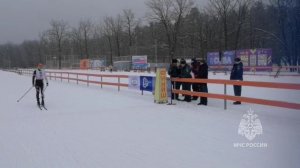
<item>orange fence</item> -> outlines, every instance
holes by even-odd
[[[234,101],[239,101],[247,103],[257,104],[271,106],[287,108],[300,110],[300,104],[274,100],[269,100],[256,98],[244,97],[240,97],[229,95],[227,95],[227,85],[236,85],[252,87],[256,87],[273,89],[282,89],[298,91],[300,90],[300,84],[282,83],[261,82],[243,81],[226,80],[212,79],[198,79],[176,78],[172,78],[171,80],[176,83],[176,82],[195,83],[199,83],[218,84],[223,85],[224,89],[224,94],[207,93],[197,92],[178,90],[173,89],[171,94],[180,94],[201,97],[205,97],[224,100],[224,109],[227,109],[227,100]],[[89,84],[96,84],[101,86],[102,89],[103,85],[117,86],[120,92],[120,87],[128,87],[128,83],[121,83],[121,79],[128,78],[128,75],[111,75],[93,74],[83,73],[63,72],[47,71],[49,79],[71,82],[72,81],[76,81],[77,85],[80,82],[87,84],[89,87]],[[19,74],[32,75],[33,70],[8,70],[11,72],[15,72]],[[113,78],[118,79],[118,82],[104,82],[102,78]],[[90,78],[93,77],[93,79]]]
[[[128,87],[128,84],[122,83],[121,84],[121,79],[124,78],[128,78],[128,75],[112,75],[96,74],[82,73],[64,72],[47,71],[47,74],[48,78],[61,81],[65,80],[68,82],[72,81],[76,81],[77,85],[80,82],[86,83],[88,87],[91,84],[96,84],[101,86],[101,88],[105,85],[113,86],[117,86],[119,91],[120,91],[120,87]],[[113,78],[118,79],[118,82],[105,82],[104,83],[103,78]],[[91,79],[91,77],[94,77],[94,79]],[[95,78],[98,79],[100,80],[95,80]]]
[[[224,109],[227,109],[227,100],[235,101],[239,101],[243,102],[263,105],[279,107],[294,109],[300,110],[300,104],[296,103],[283,102],[283,101],[270,100],[254,98],[244,97],[239,97],[235,96],[227,95],[227,85],[233,85],[248,86],[253,87],[270,88],[283,89],[296,90],[300,90],[300,84],[280,83],[262,82],[240,81],[227,80],[207,79],[196,79],[176,78],[172,78],[172,81],[176,83],[176,82],[195,83],[203,83],[220,84],[224,86],[224,94],[217,94],[209,93],[195,92],[178,90],[172,89],[172,93],[194,96],[201,97],[205,97],[219,99],[223,99],[224,101]]]
[[[126,83],[121,83],[121,79],[128,78],[128,75],[110,75],[98,74],[80,73],[66,72],[46,71],[47,75],[47,77],[51,80],[58,80],[62,82],[65,81],[69,82],[74,81],[78,84],[81,82],[81,83],[85,83],[88,87],[91,84],[96,84],[101,86],[102,89],[104,85],[113,86],[117,86],[119,92],[121,87],[128,87],[128,84]],[[32,75],[33,71],[34,70],[27,69],[21,70],[16,70],[12,71],[14,72],[25,75]],[[105,83],[104,78],[113,78],[119,80],[116,82],[106,82]]]

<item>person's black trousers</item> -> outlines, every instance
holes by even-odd
[[[241,96],[242,88],[243,87],[239,85],[235,85],[233,86],[234,90],[234,95],[237,96]],[[239,102],[239,101],[238,100],[238,102]]]
[[[191,84],[189,83],[182,83],[182,90],[191,91]],[[187,95],[186,94],[184,100],[187,101],[191,101],[191,96]]]
[[[44,85],[42,80],[36,80],[35,85],[36,91],[36,95],[37,103],[40,104],[40,100],[39,95],[41,92],[42,104],[43,106],[44,104],[44,91],[43,93],[44,89]]]
[[[199,91],[201,92],[208,93],[208,88],[206,83],[202,83],[200,84],[199,85]],[[200,97],[200,103],[206,105],[207,105],[207,97]]]
[[[172,82],[172,88],[178,90],[180,89],[181,83],[179,82]],[[179,94],[175,94],[175,99],[178,99],[179,98]],[[174,94],[173,95],[172,93],[171,98],[174,99]]]
[[[193,92],[199,92],[200,88],[199,84],[197,83],[193,83],[192,86]],[[193,96],[193,100],[197,100],[199,98],[197,96]]]

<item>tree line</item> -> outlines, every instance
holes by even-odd
[[[0,45],[0,66],[5,68],[10,67],[34,67],[38,62],[47,63],[47,61],[56,60],[59,68],[65,67],[64,60],[92,59],[101,59],[106,60],[107,65],[113,65],[114,61],[122,60],[123,56],[140,55],[148,55],[150,62],[155,62],[164,63],[169,62],[173,58],[206,58],[206,53],[212,51],[220,51],[254,48],[271,48],[273,51],[273,63],[280,65],[296,65],[299,63],[300,47],[300,4],[299,0],[271,0],[267,2],[260,0],[209,0],[208,4],[204,6],[197,6],[194,0],[147,0],[145,3],[148,9],[145,18],[137,18],[134,12],[130,9],[125,9],[116,16],[105,16],[99,24],[88,19],[80,20],[77,26],[70,26],[66,20],[52,20],[49,25],[50,28],[40,33],[39,40],[26,40],[20,44],[9,43]]]

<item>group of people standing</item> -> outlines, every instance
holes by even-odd
[[[178,64],[178,59],[173,59],[169,69],[168,72],[171,78],[183,78],[204,79],[208,79],[208,68],[209,68],[205,60],[198,60],[194,58],[194,59],[191,60],[191,65],[187,64],[187,63],[185,59],[181,59]],[[189,91],[193,90],[193,92],[201,92],[208,93],[208,90],[207,83],[195,83],[177,82],[173,82],[172,80],[172,88],[178,90],[181,88],[182,90]],[[237,80],[242,81],[243,79],[243,65],[240,59],[241,58],[235,58],[233,67],[231,71],[230,80]],[[184,95],[184,99],[183,100],[179,99],[179,94],[172,94],[172,99],[177,99],[175,100],[190,102],[193,100],[198,100],[198,96],[194,96],[192,97],[188,95]],[[234,92],[235,96],[241,96],[242,87],[239,85],[234,85]],[[207,105],[207,97],[200,97],[200,103],[197,104],[199,105]],[[233,103],[233,104],[237,105],[241,104],[240,100]]]
[[[169,69],[168,72],[171,78],[187,78],[204,79],[208,79],[208,66],[205,60],[201,60],[199,61],[195,59],[192,59],[191,66],[187,63],[185,59],[181,59],[178,65],[178,59],[173,59]],[[179,90],[182,86],[182,90],[190,91],[192,87],[194,92],[208,92],[207,83],[192,83],[176,82],[172,82],[172,87],[177,90]],[[198,99],[197,95],[192,97],[188,95],[185,95],[183,100],[181,101],[191,102],[192,100],[196,100]],[[207,97],[200,97],[200,103],[197,105],[207,105]],[[172,94],[172,99],[181,100],[178,94]]]

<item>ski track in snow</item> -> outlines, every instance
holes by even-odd
[[[35,99],[35,93],[33,89],[20,103],[15,102],[31,84],[31,78],[10,73],[0,71],[0,94],[0,167],[7,168],[139,168],[192,168],[207,167],[211,168],[228,167],[261,168],[266,167],[279,168],[286,167],[295,168],[299,167],[300,143],[300,111],[258,105],[246,104],[239,106],[228,105],[228,110],[223,110],[223,100],[209,99],[208,107],[196,106],[197,102],[188,103],[180,102],[173,106],[154,104],[152,95],[148,93],[142,96],[139,92],[122,88],[119,93],[115,87],[106,86],[102,89],[98,86],[90,86],[62,83],[58,81],[49,81],[50,85],[46,92],[46,105],[49,111],[37,109]],[[256,137],[254,142],[263,142],[268,143],[268,148],[233,148],[233,142],[249,142],[246,138],[238,135],[237,130],[242,117],[250,107],[258,114],[263,128],[263,134]],[[242,94],[264,98],[283,99],[287,101],[299,103],[300,97],[298,92],[292,91],[281,91],[262,89],[258,91],[253,88],[245,88]],[[209,92],[222,92],[222,85],[209,85]],[[299,78],[279,78],[280,82],[299,82]],[[214,78],[227,78],[218,74]],[[270,81],[274,79],[258,77]]]

